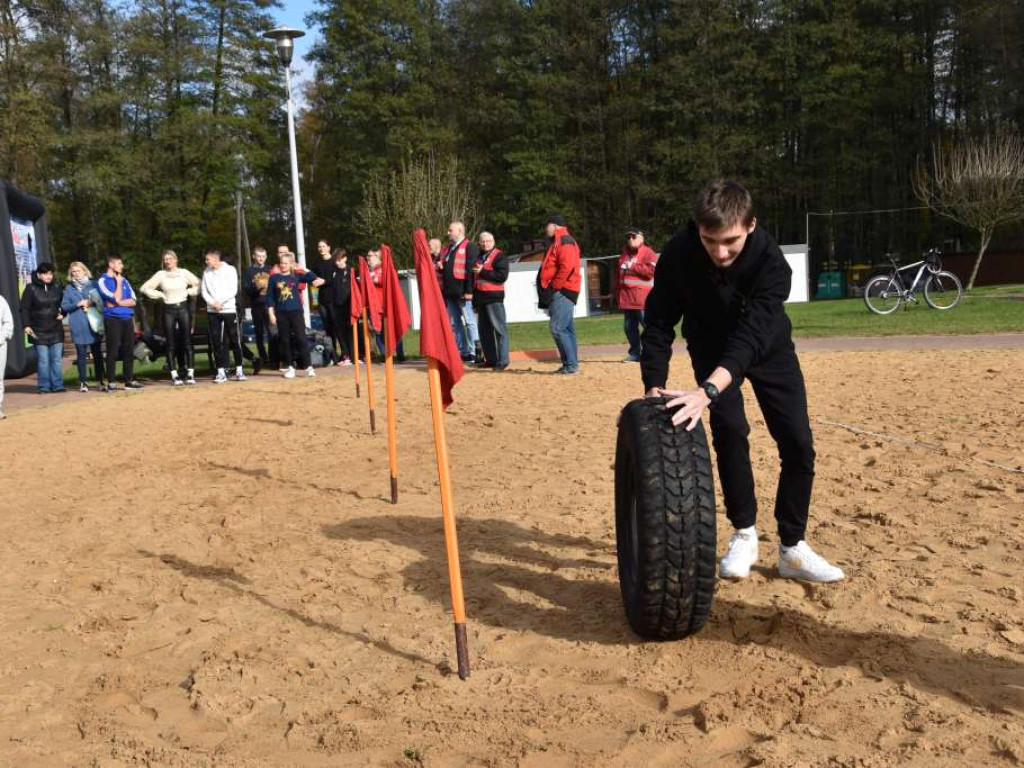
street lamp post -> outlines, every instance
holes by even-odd
[[[265,33],[264,37],[275,41],[279,59],[284,68],[287,97],[287,115],[292,187],[294,207],[296,245],[296,253],[300,267],[306,268],[304,233],[294,121],[294,114],[290,76],[290,66],[293,56],[295,39],[304,36],[305,32],[294,28],[280,27]],[[301,291],[305,326],[310,328],[310,312],[308,291]]]

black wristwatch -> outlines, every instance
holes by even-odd
[[[719,389],[714,384],[709,381],[705,381],[700,386],[710,400],[710,404],[713,405],[717,402],[720,394]]]

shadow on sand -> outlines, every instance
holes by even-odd
[[[614,570],[614,547],[585,537],[547,533],[525,528],[506,520],[464,518],[459,521],[460,546],[469,619],[513,631],[530,631],[553,638],[605,644],[628,644],[640,642],[626,624]],[[750,605],[736,600],[717,598],[707,628],[688,643],[759,644],[799,656],[816,667],[856,666],[867,676],[912,684],[922,690],[1002,714],[1024,713],[1024,666],[1014,660],[981,653],[961,653],[932,638],[898,635],[870,629],[861,631],[835,626],[805,612],[786,607]],[[379,541],[418,551],[422,556],[401,571],[407,587],[448,609],[450,597],[441,520],[416,516],[386,515],[356,519],[322,528],[327,538],[346,541]]]

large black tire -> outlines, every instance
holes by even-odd
[[[716,527],[713,478],[708,443],[701,423],[692,432],[672,425],[665,398],[647,398],[631,401],[621,412],[617,439],[615,475],[616,532],[620,586],[627,619],[632,629],[644,639],[675,640],[700,631],[709,616],[716,584]]]

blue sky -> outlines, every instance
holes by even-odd
[[[272,10],[272,14],[279,25],[292,27],[306,31],[308,35],[296,41],[296,48],[292,67],[294,72],[298,75],[297,79],[303,81],[309,79],[311,67],[303,59],[310,49],[316,38],[314,32],[307,27],[304,21],[304,16],[316,8],[316,0],[284,0],[284,7]]]

